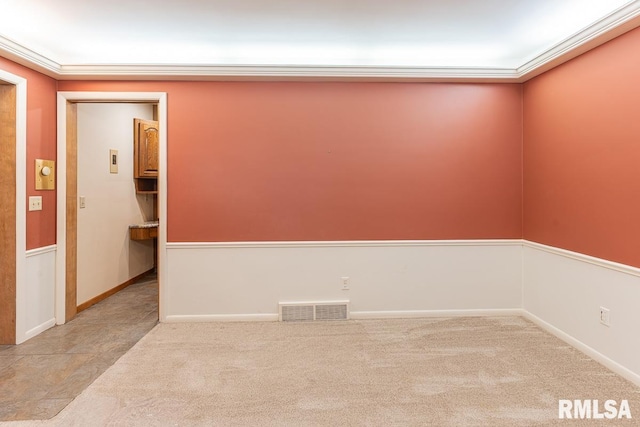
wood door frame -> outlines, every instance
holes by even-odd
[[[159,321],[166,321],[166,272],[167,190],[167,94],[162,92],[78,92],[58,92],[57,101],[57,169],[58,173],[57,194],[57,232],[55,310],[56,324],[63,324],[75,315],[77,304],[76,296],[77,292],[76,274],[77,232],[77,116],[74,112],[74,104],[93,102],[126,103],[138,102],[145,103],[157,103],[160,135],[159,140],[158,213],[160,220],[158,230],[158,261],[159,301]]]
[[[5,297],[0,299],[0,344],[19,344],[27,339],[26,326],[26,169],[27,87],[27,80],[0,69],[0,80],[13,86],[10,102],[15,102],[15,113],[11,112],[15,135],[10,135],[9,139],[15,139],[15,146],[10,142],[9,156],[15,168],[15,180],[9,179],[9,188],[5,188],[11,199],[15,199],[15,206],[6,211],[6,225],[10,228],[4,233],[1,244],[6,244],[15,249],[15,253],[11,249],[9,257],[0,262],[5,279],[0,284]]]

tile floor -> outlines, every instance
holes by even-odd
[[[158,288],[155,276],[148,276],[107,299],[85,310],[65,325],[54,327],[20,345],[14,346],[0,345],[0,421],[19,420],[48,419],[54,416],[60,411],[157,324],[158,318]]]

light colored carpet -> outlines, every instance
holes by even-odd
[[[408,426],[496,426],[583,425],[580,421],[558,420],[558,399],[628,399],[634,420],[585,421],[590,425],[633,425],[640,417],[640,389],[524,319],[516,317],[381,320],[307,323],[245,323],[159,324],[146,336],[52,420],[5,423],[9,425],[94,426]]]

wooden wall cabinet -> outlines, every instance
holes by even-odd
[[[158,192],[159,146],[159,132],[158,121],[138,119],[134,119],[134,178],[136,193],[141,194],[151,194],[153,198],[153,215],[154,221],[130,226],[130,240],[143,240],[154,239],[154,267],[157,266],[157,247],[158,227],[158,200],[157,196]],[[156,110],[154,106],[154,118],[157,118]]]
[[[136,185],[136,192],[142,194],[157,194],[157,183],[159,155],[158,156],[159,146],[158,122],[150,120],[134,119],[134,177]]]

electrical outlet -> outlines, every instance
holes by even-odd
[[[609,309],[604,307],[600,307],[600,323],[601,323],[606,326],[610,326],[610,311]]]
[[[342,283],[342,290],[346,290],[345,291],[350,289],[349,284],[350,278],[348,277],[341,277]]]
[[[41,211],[42,209],[42,196],[29,196],[29,211]]]

